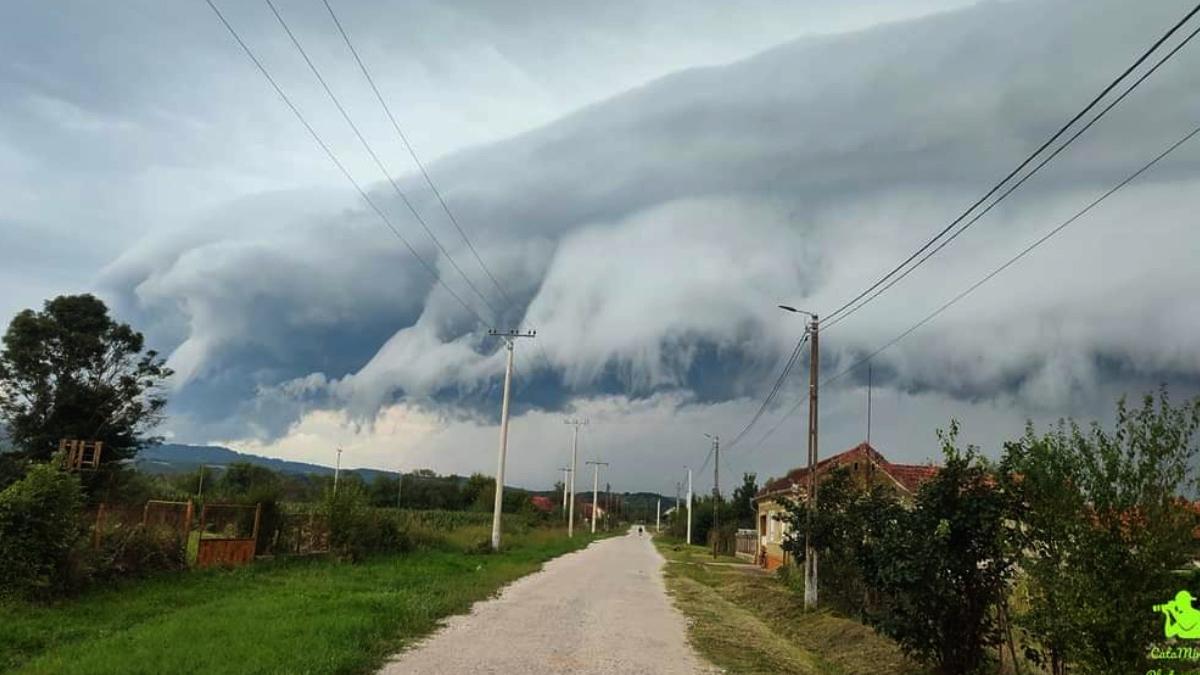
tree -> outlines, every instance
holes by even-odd
[[[756,515],[755,507],[752,502],[758,491],[755,473],[743,473],[742,484],[734,490],[731,501],[734,520],[738,528],[754,528]]]
[[[495,483],[494,479],[478,473],[471,475],[462,488],[462,503],[466,509],[481,511],[491,511],[495,496]]]
[[[956,446],[957,424],[952,422],[949,433],[941,433],[945,463],[936,476],[921,487],[912,510],[897,509],[890,514],[891,522],[878,523],[863,549],[865,582],[882,597],[881,610],[868,613],[868,619],[879,631],[895,639],[906,653],[935,666],[939,672],[951,675],[978,672],[986,666],[986,647],[998,644],[1001,637],[995,611],[1006,596],[1013,563],[1006,547],[1006,495],[997,486],[995,479],[973,445],[962,451]]]
[[[837,467],[822,476],[818,501],[812,517],[812,543],[819,555],[822,600],[849,614],[860,615],[866,611],[867,586],[863,576],[861,561],[865,542],[870,540],[868,525],[881,514],[892,513],[897,506],[893,495],[880,486],[870,493],[856,485],[848,467]],[[785,510],[786,533],[782,546],[799,565],[805,558],[805,539],[809,524],[805,501],[782,499]]]
[[[1028,428],[1024,439],[1007,445],[1002,466],[1011,476],[1015,519],[1021,523],[1016,542],[1027,577],[1029,609],[1019,619],[1040,646],[1031,650],[1056,673],[1065,673],[1069,663],[1088,673],[1145,671],[1155,665],[1147,663],[1147,648],[1162,635],[1162,621],[1149,618],[1144,610],[1167,601],[1189,582],[1174,573],[1187,567],[1195,551],[1194,532],[1198,524],[1197,514],[1184,499],[1196,491],[1197,430],[1200,426],[1200,398],[1179,407],[1172,406],[1164,388],[1157,398],[1146,395],[1140,408],[1131,411],[1123,400],[1118,403],[1115,428],[1110,432],[1095,423],[1085,430],[1073,422],[1064,422],[1041,437]]]
[[[12,320],[3,338],[3,350],[0,354],[0,418],[7,426],[12,443],[23,457],[41,462],[50,459],[62,438],[103,441],[103,462],[108,464],[133,457],[139,449],[156,440],[147,435],[162,419],[166,398],[162,391],[165,380],[171,373],[155,350],[144,350],[144,337],[128,325],[112,320],[104,303],[90,294],[58,297],[45,303],[43,311],[23,310]]]

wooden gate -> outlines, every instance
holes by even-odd
[[[201,568],[219,565],[224,566],[236,566],[250,563],[254,560],[261,516],[261,503],[255,506],[223,504],[205,504],[202,509],[200,520],[200,536],[197,547],[196,565]],[[209,524],[210,508],[214,511],[245,510],[254,509],[253,524],[248,539],[243,531],[239,531],[235,524],[233,528],[223,528],[212,534],[206,529]]]

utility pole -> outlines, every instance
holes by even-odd
[[[511,380],[512,378],[515,340],[519,338],[535,338],[535,331],[522,332],[514,329],[502,330],[492,329],[487,332],[489,336],[500,337],[504,340],[506,352],[506,364],[501,412],[500,435],[496,480],[491,542],[493,550],[499,550],[501,537],[501,518],[503,499],[504,476],[507,448]]]
[[[720,448],[718,435],[711,435],[706,433],[705,436],[713,440],[714,462],[713,512],[713,558],[717,556],[720,535],[719,524],[719,503],[720,499],[719,484],[719,469],[720,461],[719,452]]]
[[[399,510],[401,507],[402,487],[403,477],[403,472],[398,470],[397,475],[398,479],[397,498],[397,509]]]
[[[340,474],[340,460],[343,450],[340,446],[336,449],[337,457],[335,467],[335,474],[333,488],[333,493],[336,497]]]
[[[687,490],[687,520],[686,541],[689,546],[692,542],[692,471],[690,467],[687,470],[688,483]]]
[[[567,419],[563,423],[573,426],[572,461],[570,471],[570,498],[568,507],[569,511],[568,516],[568,536],[573,538],[574,516],[576,497],[575,484],[577,473],[578,439],[579,427],[589,424],[587,419]]]
[[[819,317],[813,313],[810,325],[810,377],[808,449],[808,490],[806,516],[807,526],[805,542],[805,555],[806,565],[804,605],[806,609],[815,609],[818,603],[818,566],[817,553],[812,541],[813,515],[817,507],[818,491],[817,482],[818,434],[819,331]]]
[[[785,305],[777,305],[783,310],[808,316],[810,320],[806,332],[810,341],[810,372],[809,395],[808,464],[807,477],[805,550],[805,581],[804,604],[806,610],[815,608],[818,603],[818,565],[817,554],[812,542],[812,534],[813,518],[818,498],[817,469],[818,447],[818,391],[819,369],[819,315]]]
[[[870,363],[868,363],[868,385],[867,408],[867,420],[866,441],[869,447],[871,438],[872,386],[872,368]]]
[[[657,501],[656,516],[656,532],[661,532],[661,504],[662,500],[660,497]]]
[[[597,500],[598,494],[598,474],[599,466],[608,466],[608,462],[591,461],[587,461],[586,464],[593,465],[594,470],[593,491],[591,530],[593,534],[596,532],[596,524],[598,513],[598,504]]]
[[[564,512],[564,518],[567,518],[568,480],[570,467],[563,467],[558,470],[563,471],[563,501],[562,505]]]

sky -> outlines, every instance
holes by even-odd
[[[488,327],[536,329],[536,338],[517,340],[506,482],[537,488],[552,486],[571,451],[566,417],[590,419],[580,434],[580,460],[602,458],[614,489],[672,492],[687,466],[712,472],[705,432],[733,439],[755,413],[803,329],[802,318],[776,309],[781,302],[824,314],[843,304],[940,230],[1066,121],[1190,8],[1187,2],[1132,3],[1119,0],[850,0],[839,3],[668,1],[651,3],[329,2],[457,223],[452,222],[394,130],[320,0],[275,0],[275,6],[386,170],[372,161],[265,3],[213,1],[379,211],[339,172],[204,2],[28,3],[3,9],[0,44],[0,317],[62,293],[95,292],[167,357],[174,370],[166,438],[329,465],[342,446],[344,466],[494,473],[505,353]],[[938,429],[958,419],[963,439],[994,455],[1030,421],[1111,419],[1115,400],[1167,385],[1176,400],[1200,392],[1197,191],[1200,149],[1189,142],[973,294],[871,360],[871,442],[892,461],[935,461]],[[1037,175],[922,267],[821,337],[821,375],[839,375],[1095,199],[1200,124],[1200,47],[1188,45]],[[806,410],[787,416],[806,388],[808,367],[797,367],[762,420],[721,458],[723,484],[745,471],[776,477],[804,460]],[[822,457],[866,439],[867,369],[862,365],[820,390]]]

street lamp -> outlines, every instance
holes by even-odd
[[[780,304],[777,307],[786,311],[794,313],[803,314],[812,318],[816,319],[818,315],[802,310],[798,309],[792,306]]]

